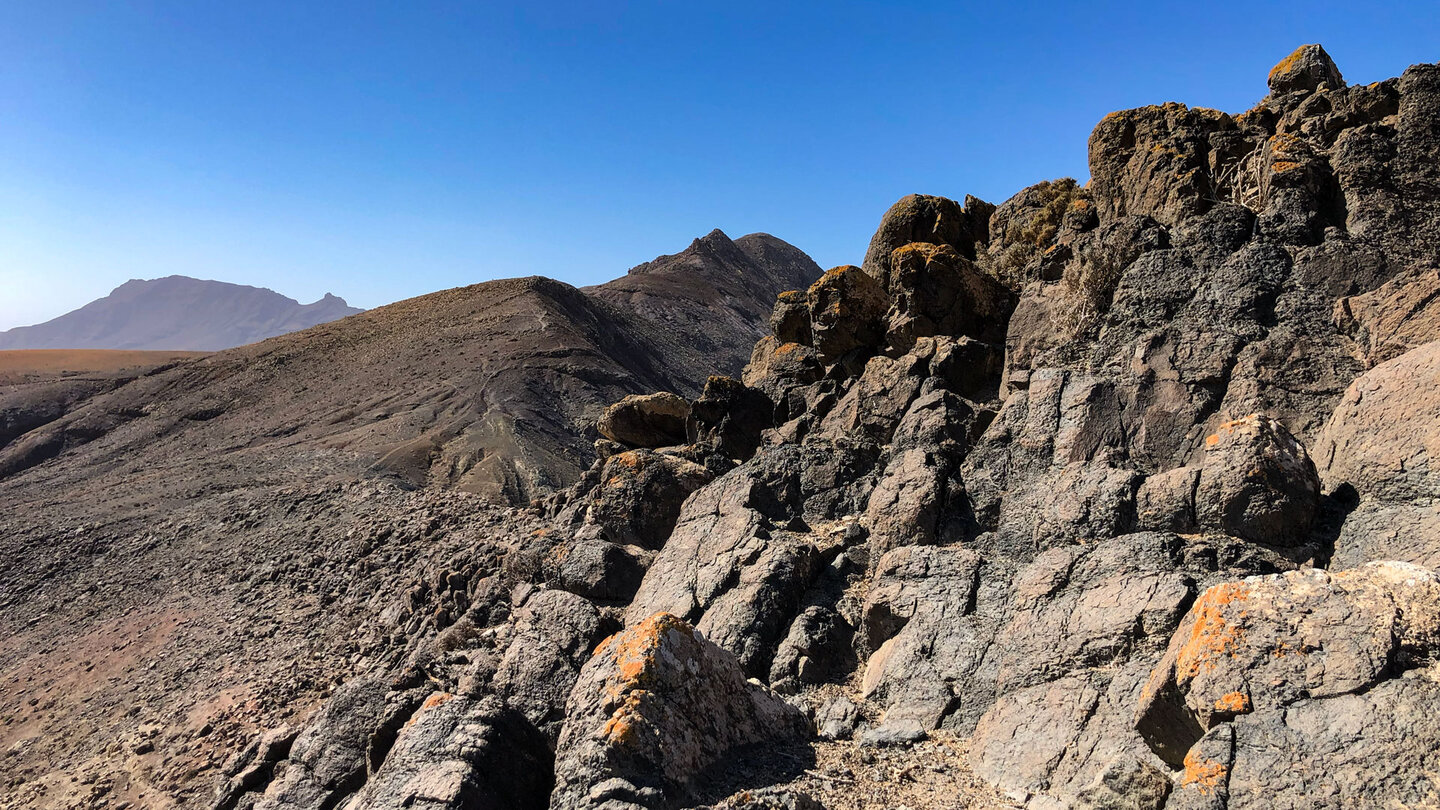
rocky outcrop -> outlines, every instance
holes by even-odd
[[[1440,472],[1440,464],[1432,466],[1432,458],[1440,462],[1440,401],[1435,394],[1440,376],[1440,343],[1430,343],[1375,368],[1353,381],[1319,436],[1316,451],[1325,485],[1342,504],[1351,508],[1335,541],[1334,560],[1338,567],[1354,567],[1369,561],[1389,559],[1404,560],[1434,567],[1440,566]]]
[[[657,808],[673,805],[693,779],[737,747],[797,739],[806,733],[805,717],[762,687],[747,682],[734,659],[709,642],[695,629],[670,614],[651,615],[604,642],[586,666],[567,706],[567,725],[557,750],[555,791],[550,806],[556,808]]]
[[[1135,725],[1156,752],[1182,771],[1179,796],[1170,806],[1262,807],[1353,806],[1385,799],[1409,803],[1433,795],[1422,774],[1434,767],[1440,725],[1412,714],[1419,705],[1433,705],[1440,691],[1429,669],[1440,646],[1440,581],[1432,570],[1404,563],[1386,562],[1333,573],[1311,570],[1224,584],[1208,589],[1192,607],[1142,692]]]
[[[325,676],[344,682],[311,716],[255,742],[220,781],[227,805],[362,806],[535,801],[553,780],[550,807],[851,807],[860,798],[908,808],[988,801],[1040,808],[1346,807],[1433,803],[1439,595],[1432,554],[1433,345],[1422,343],[1440,221],[1435,179],[1440,72],[1420,65],[1398,80],[1348,88],[1324,52],[1307,46],[1275,70],[1268,95],[1244,115],[1167,104],[1109,115],[1090,138],[1092,183],[1040,182],[999,205],[910,196],[885,213],[862,266],[841,266],[781,294],[743,372],[685,389],[662,382],[616,393],[592,462],[569,488],[498,518],[451,503],[395,538],[364,525],[342,535],[321,531],[340,496],[307,494],[285,508],[312,515],[304,558],[275,563],[271,579],[309,595],[293,570],[320,571],[311,618],[347,616],[363,646]],[[456,470],[442,436],[409,439],[392,463],[408,469]],[[739,261],[746,248],[711,235],[694,247],[690,263]],[[552,290],[578,324],[615,302]],[[657,316],[647,269],[621,295]],[[420,563],[389,581],[392,548],[418,549]],[[290,525],[274,509],[245,512],[233,525]],[[211,528],[197,518],[158,545]]]
[[[598,432],[605,438],[634,447],[655,448],[682,444],[686,437],[686,427],[690,414],[690,403],[669,391],[647,395],[632,395],[608,407],[601,415],[597,425]]]

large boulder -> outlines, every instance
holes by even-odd
[[[656,448],[683,444],[686,438],[686,424],[690,414],[690,403],[674,393],[661,392],[647,395],[631,395],[608,407],[597,422],[597,429],[603,437],[634,447]]]
[[[1343,89],[1345,84],[1340,72],[1326,51],[1319,44],[1309,44],[1301,46],[1272,68],[1268,77],[1268,85],[1272,94],[1280,94],[1296,92],[1311,92],[1322,89]]]
[[[982,245],[989,240],[989,221],[995,206],[968,196],[963,207],[953,200],[938,196],[911,194],[900,199],[886,212],[869,245],[862,266],[865,271],[878,279],[887,272],[893,251],[908,244],[918,242],[952,246],[962,257],[975,259],[977,243]]]
[[[828,271],[810,287],[806,294],[814,346],[826,362],[832,362],[849,352],[864,347],[878,347],[884,334],[884,319],[891,302],[882,285],[858,266],[840,266]]]
[[[691,404],[690,441],[706,443],[728,458],[742,461],[752,457],[760,445],[762,432],[773,426],[775,406],[772,400],[762,391],[730,377],[711,376],[707,380],[701,396]]]
[[[1411,806],[1434,798],[1434,785],[1426,776],[1440,764],[1440,727],[1432,708],[1440,704],[1440,686],[1433,661],[1440,650],[1440,581],[1432,571],[1405,563],[1385,562],[1333,573],[1313,569],[1222,584],[1208,589],[1190,610],[1141,695],[1135,725],[1155,752],[1182,772],[1170,808],[1266,808]]]
[[[445,693],[434,693],[404,725],[377,770],[366,782],[363,790],[343,806],[350,810],[387,810],[391,808],[416,808],[420,810],[543,810],[548,806],[553,756],[544,737],[520,715],[493,698],[477,699]]]
[[[1320,481],[1314,465],[1302,444],[1277,421],[1262,414],[1223,423],[1206,439],[1201,463],[1172,470],[1145,480],[1137,494],[1140,528],[1178,531],[1211,530],[1270,545],[1289,546],[1307,542],[1320,504]]]
[[[761,686],[748,682],[737,661],[679,618],[661,613],[646,618],[602,643],[584,669],[566,708],[566,722],[556,753],[556,786],[549,805],[557,810],[585,808],[657,808],[673,806],[689,783],[738,747],[762,743],[775,744],[801,739],[809,728],[803,714]]]
[[[1242,714],[1281,710],[1302,699],[1317,700],[1364,692],[1408,669],[1424,665],[1440,648],[1440,580],[1432,571],[1406,563],[1384,562],[1335,573],[1311,569],[1217,585],[1205,591],[1190,609],[1145,688],[1137,711],[1136,727],[1159,756],[1178,767],[1203,733]]]
[[[1432,342],[1372,369],[1352,382],[1316,441],[1316,455],[1325,489],[1342,500],[1348,498],[1353,508],[1345,520],[1335,543],[1334,561],[1337,566],[1355,566],[1372,560],[1398,559],[1431,566],[1440,565],[1440,342]]]
[[[546,589],[532,594],[515,610],[509,628],[509,642],[496,667],[491,687],[512,708],[522,713],[529,723],[545,732],[552,742],[559,734],[565,701],[589,653],[601,635],[602,619],[595,605],[580,596],[562,590]]]
[[[917,242],[896,248],[879,279],[892,299],[887,326],[887,341],[897,351],[908,351],[918,338],[939,335],[970,337],[993,344],[1003,343],[1008,318],[1015,305],[1012,292],[950,246]]]
[[[694,491],[709,481],[711,477],[704,467],[680,457],[641,449],[614,454],[604,461],[599,482],[589,493],[585,516],[586,525],[593,525],[604,540],[621,545],[633,545],[648,549],[658,549],[673,530],[683,502]]]

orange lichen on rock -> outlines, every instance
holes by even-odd
[[[1205,441],[1206,447],[1213,447],[1219,444],[1222,434],[1228,434],[1236,432],[1239,428],[1258,424],[1259,413],[1253,413],[1246,416],[1221,423],[1217,428],[1215,433],[1206,437]]]
[[[613,457],[615,463],[633,469],[640,466],[640,456],[634,451],[627,451],[618,454]]]
[[[616,746],[629,747],[639,738],[640,726],[644,722],[640,709],[646,693],[641,689],[626,695],[622,703],[607,721],[601,732],[603,738]]]
[[[649,672],[658,660],[658,655],[667,634],[673,631],[693,636],[694,630],[687,622],[669,613],[659,612],[606,640],[596,654],[610,653],[614,656],[616,673],[607,683],[607,693],[613,701],[631,690],[644,687],[649,682]]]
[[[1224,694],[1214,702],[1214,711],[1235,715],[1246,713],[1251,710],[1251,699],[1245,692],[1234,691]]]
[[[1278,77],[1290,72],[1302,57],[1306,50],[1305,46],[1302,46],[1283,59],[1273,67],[1267,77],[1272,81]]]
[[[1195,620],[1188,638],[1179,650],[1176,661],[1176,674],[1183,679],[1193,678],[1203,669],[1213,669],[1216,660],[1225,655],[1233,656],[1244,635],[1244,629],[1236,625],[1227,614],[1234,610],[1233,605],[1249,598],[1249,588],[1242,582],[1231,582],[1212,587],[1201,596],[1193,609]],[[1245,611],[1239,610],[1235,618],[1244,618]]]
[[[1184,770],[1181,781],[1183,787],[1193,787],[1202,795],[1212,795],[1228,777],[1229,767],[1216,761],[1203,758],[1192,750],[1184,759]]]
[[[455,694],[446,692],[438,692],[431,695],[423,702],[421,706],[406,722],[406,727],[411,726],[415,723],[422,712],[434,708],[454,699]]]

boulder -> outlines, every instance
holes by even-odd
[[[769,323],[773,334],[779,342],[811,345],[813,340],[807,294],[804,290],[784,291],[778,295]]]
[[[1322,89],[1343,89],[1345,84],[1340,72],[1326,51],[1319,44],[1309,44],[1301,46],[1271,69],[1267,82],[1271,93],[1275,95],[1298,92],[1312,92]]]
[[[552,550],[550,562],[550,580],[555,586],[587,599],[603,602],[623,602],[632,598],[639,586],[654,554],[636,546],[624,546],[582,533]]]
[[[796,415],[785,412],[785,406],[789,399],[788,395],[792,390],[808,386],[821,380],[825,372],[819,352],[809,345],[792,342],[782,343],[768,336],[757,342],[749,363],[742,373],[742,382],[748,387],[759,390],[777,405],[777,417],[783,419]]]
[[[827,271],[806,293],[814,347],[827,364],[854,350],[864,348],[878,348],[884,335],[884,319],[891,302],[884,289],[877,280],[858,267],[840,266]]]
[[[800,483],[793,478],[798,459],[776,459],[765,453],[698,491],[685,505],[675,532],[652,564],[626,613],[631,625],[659,612],[671,613],[695,624],[707,637],[738,658],[745,671],[754,678],[768,675],[775,649],[799,606],[802,594],[817,571],[821,560],[817,545],[807,533],[785,530],[775,524],[787,525],[789,488]],[[780,468],[766,466],[778,460]]]
[[[595,605],[580,596],[562,590],[546,589],[532,594],[514,611],[509,642],[493,676],[491,688],[510,707],[522,713],[528,722],[543,731],[552,742],[559,734],[566,699],[582,667],[601,634],[601,615]]]
[[[729,377],[712,376],[707,379],[702,395],[692,403],[689,436],[692,443],[705,442],[727,457],[741,461],[747,460],[754,455],[760,444],[762,432],[774,426],[775,405],[764,392]]]
[[[1433,566],[1440,564],[1440,453],[1440,342],[1431,342],[1372,369],[1351,383],[1316,442],[1316,455],[1326,491],[1353,501],[1336,540],[1333,558],[1338,566],[1356,566],[1374,560],[1397,559]]]
[[[950,246],[916,242],[897,248],[879,279],[893,301],[887,320],[887,340],[895,351],[908,351],[919,337],[941,335],[969,337],[993,344],[1003,343],[1009,316],[1014,307],[1015,298],[1012,292]]]
[[[1440,673],[1431,668],[1428,672],[1412,671],[1399,678],[1383,681],[1366,691],[1316,699],[1300,699],[1282,710],[1258,711],[1213,728],[1187,753],[1175,792],[1165,806],[1170,810],[1343,810],[1360,807],[1423,807],[1435,800],[1434,775],[1440,767],[1440,734],[1434,709],[1440,702]]]
[[[658,453],[645,449],[637,449],[612,455],[604,461],[599,482],[588,494],[585,522],[597,528],[600,538],[619,545],[632,545],[647,549],[658,549],[673,530],[683,501],[712,478],[705,468],[678,456]]]
[[[631,395],[608,407],[597,422],[597,429],[603,437],[634,447],[653,448],[684,444],[686,437],[686,425],[690,412],[690,403],[673,393],[662,392],[648,395]]]
[[[862,267],[868,273],[877,278],[885,276],[894,250],[915,242],[950,246],[967,259],[975,259],[977,243],[984,245],[989,240],[989,222],[994,206],[969,196],[963,207],[953,200],[938,196],[911,194],[900,199],[886,212],[870,242]]]
[[[737,661],[679,618],[661,613],[645,618],[603,642],[585,666],[566,706],[566,723],[556,751],[556,786],[549,805],[557,810],[633,807],[654,808],[672,806],[692,780],[742,745],[779,744],[803,738],[809,727],[804,715],[764,688],[748,682]]]
[[[1173,102],[1109,114],[1096,127],[1089,140],[1090,190],[1103,222],[1125,216],[1147,216],[1168,227],[1209,210],[1216,198],[1208,161],[1212,136],[1237,128],[1233,118],[1220,111],[1190,107]]]
[[[1300,546],[1308,541],[1320,507],[1320,485],[1317,471],[1303,445],[1277,421],[1264,415],[1255,415],[1222,423],[1205,441],[1201,461],[1146,478],[1137,492],[1137,522],[1140,529],[1183,532],[1216,531],[1274,546]]]
[[[1185,764],[1187,753],[1205,732],[1247,713],[1284,711],[1299,700],[1322,700],[1363,693],[1429,661],[1440,648],[1440,579],[1430,570],[1401,562],[1381,562],[1339,573],[1310,569],[1211,586],[1192,606],[1144,688],[1136,714],[1136,727],[1157,754],[1177,768]]]
[[[369,778],[361,792],[344,805],[348,810],[385,810],[389,808],[413,808],[433,810],[545,810],[552,784],[553,757],[545,738],[520,715],[493,698],[477,699],[445,693],[434,693],[401,730],[377,771]]]
[[[1317,471],[1303,445],[1275,419],[1260,414],[1223,423],[1205,441],[1204,461],[1200,466],[1194,508],[1197,526],[1215,528],[1244,539],[1278,545],[1295,545],[1307,540],[1319,506],[1320,484]]]
[[[393,690],[384,679],[361,678],[342,686],[320,709],[294,741],[285,760],[275,766],[273,779],[253,806],[257,810],[287,810],[338,805],[364,784],[370,771],[384,756],[399,729],[427,697],[432,689]]]

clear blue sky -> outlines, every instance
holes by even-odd
[[[1040,178],[1086,175],[1085,138],[1108,111],[1171,100],[1241,112],[1263,96],[1268,68],[1300,43],[1322,42],[1352,83],[1386,79],[1415,62],[1440,61],[1440,7],[1430,2],[953,3],[549,2],[538,3],[86,2],[9,0],[0,14],[0,329],[47,319],[103,294],[129,278],[183,274],[265,286],[309,302],[329,290],[367,308],[421,293],[498,277],[540,273],[578,284],[597,283],[718,227],[734,236],[764,230],[799,245],[825,266],[858,261],[882,212],[904,193],[973,194],[997,202]]]

